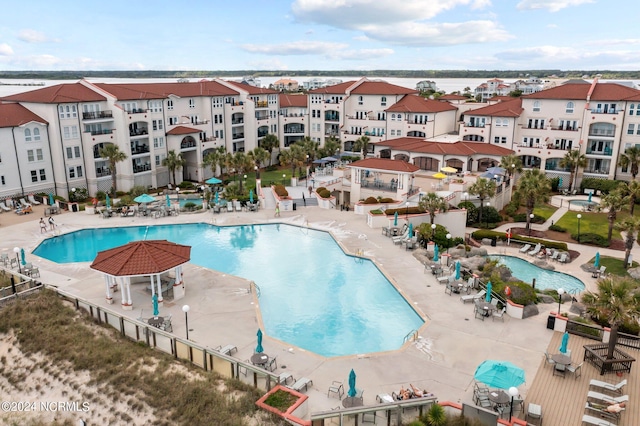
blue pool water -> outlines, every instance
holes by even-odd
[[[534,277],[536,280],[536,289],[552,289],[556,290],[560,288],[564,289],[568,293],[573,294],[581,292],[585,290],[585,286],[582,281],[570,275],[561,272],[546,270],[517,257],[498,255],[490,255],[489,258],[498,260],[500,264],[507,266],[512,272],[513,276],[525,282],[531,283]]]
[[[412,330],[417,330],[425,323],[422,319],[371,261],[346,255],[329,233],[291,226],[273,224],[230,227],[221,227],[205,224],[184,224],[146,227],[129,227],[83,230],[47,239],[34,250],[34,254],[60,263],[93,261],[97,252],[141,239],[163,239],[192,246],[191,263],[255,281],[261,289],[260,307],[266,333],[278,339],[324,356],[341,356],[398,349],[403,343],[403,338]]]

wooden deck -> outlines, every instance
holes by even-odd
[[[587,414],[597,417],[597,413],[585,411],[590,380],[595,379],[615,384],[626,378],[628,382],[622,393],[629,396],[628,408],[620,416],[619,426],[627,426],[640,425],[640,367],[636,361],[632,367],[631,373],[620,376],[613,374],[606,374],[601,376],[594,366],[585,362],[582,367],[582,375],[576,379],[573,374],[567,373],[566,377],[554,376],[552,365],[544,365],[545,361],[541,356],[541,367],[528,390],[525,400],[525,412],[529,402],[542,406],[543,425],[581,425],[582,415]],[[568,344],[574,364],[582,362],[584,354],[583,345],[598,343],[591,340],[574,335],[570,335]],[[555,332],[548,348],[548,352],[553,355],[557,353],[561,343],[562,333]],[[619,347],[633,357],[640,361],[640,351],[623,347]],[[517,412],[518,417],[524,418],[524,413]],[[608,393],[600,389],[592,388],[591,390]]]

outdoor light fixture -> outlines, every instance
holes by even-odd
[[[436,224],[432,224],[431,226],[432,232],[431,238],[433,242],[435,238]]]
[[[284,187],[285,183],[286,174],[283,174],[282,177],[283,185]]]
[[[256,180],[259,179],[260,179],[259,170],[258,166],[256,165],[255,164],[254,168]]]
[[[15,246],[13,250],[16,255],[17,264],[19,269],[19,273],[21,274],[22,273],[21,270],[19,254],[20,254],[20,248]]]
[[[409,203],[407,200],[406,205],[406,218],[405,218],[408,223],[408,213],[409,207]]]
[[[508,389],[508,392],[511,397],[510,413],[509,417],[509,421],[511,422],[513,414],[513,403],[514,399],[519,393],[518,389],[515,387],[513,386]]]
[[[487,210],[486,216],[487,230],[489,227],[489,219],[488,212]],[[487,208],[490,207],[490,202],[487,201],[486,206]]]
[[[449,233],[446,234],[447,244],[447,251],[446,251],[448,255],[449,245],[450,247],[450,241],[452,237],[453,236]]]
[[[582,215],[580,214],[577,215],[578,223],[578,243],[580,243],[580,221],[582,217]]]
[[[531,237],[531,234],[532,222],[535,216],[532,212],[529,216],[530,219],[529,224],[529,237]]]
[[[562,288],[559,288],[557,291],[559,298],[558,311],[558,315],[560,315],[561,306],[562,300],[562,296],[565,292],[566,291]]]
[[[188,317],[188,313],[190,309],[190,306],[188,305],[183,305],[182,308],[182,310],[185,314],[185,319],[186,335],[186,339],[189,340],[189,336]]]

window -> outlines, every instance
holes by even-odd
[[[34,141],[39,141],[40,139],[40,132],[38,128],[34,128],[33,131],[33,135]]]
[[[540,101],[535,101],[533,105],[533,111],[536,112],[540,112],[541,108],[540,105]]]
[[[174,125],[178,123],[178,117],[169,117],[169,125]]]
[[[72,149],[71,147],[67,147],[66,150],[66,155],[67,159],[71,159],[73,158]]]
[[[75,178],[75,169],[74,167],[70,167],[69,166],[68,171],[69,178]]]
[[[6,185],[5,176],[3,175],[4,176],[0,176],[0,182],[2,185]]]
[[[173,110],[174,107],[173,100],[169,99],[171,100],[167,100],[167,109],[169,110]]]
[[[34,154],[34,150],[27,150],[28,163],[29,162],[33,162],[35,161]]]
[[[29,173],[31,173],[31,179],[32,183],[34,183],[38,181],[37,172],[36,170],[33,170]]]
[[[363,96],[359,96],[358,99],[358,105],[363,105]]]
[[[37,161],[43,161],[43,153],[42,149],[36,149],[36,157]]]
[[[195,108],[195,99],[191,98],[190,100],[189,98],[189,108]]]
[[[63,139],[70,139],[71,137],[70,131],[70,127],[68,126],[64,126],[63,129]]]
[[[45,169],[40,169],[39,172],[40,176],[40,180],[43,181],[47,180],[46,179],[46,174]]]
[[[628,127],[627,134],[629,135],[633,135],[635,132],[635,124],[629,124]]]
[[[25,140],[26,142],[30,142],[32,141],[31,130],[27,128],[24,131]]]
[[[223,107],[223,103],[224,101],[222,97],[214,97],[212,100],[213,109],[214,108],[221,108]]]
[[[74,154],[76,158],[80,158],[81,154],[80,156],[80,148],[79,146],[75,146],[74,149]]]
[[[386,106],[387,104],[387,98],[383,96],[382,98],[381,96],[381,106]]]
[[[74,125],[75,126],[71,126],[71,137],[75,139],[77,139],[79,136],[78,127]]]
[[[41,161],[43,161],[43,153],[42,149],[37,149],[35,150],[27,150],[28,162]]]
[[[568,102],[566,106],[566,111],[564,111],[568,114],[570,114],[574,113],[574,103],[572,102]]]
[[[77,177],[83,177],[83,173],[82,166],[77,166],[76,170],[77,172]]]
[[[629,115],[634,115],[635,104],[630,104],[629,109]]]
[[[155,100],[157,101],[150,101],[148,104],[149,110],[152,112],[161,112],[162,110],[162,101]]]
[[[164,137],[157,137],[153,139],[154,148],[163,148],[164,146]]]

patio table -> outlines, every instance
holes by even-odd
[[[259,366],[265,366],[269,360],[269,356],[267,354],[263,353],[257,353],[253,355],[252,355],[250,359],[252,364]]]
[[[570,356],[567,355],[562,353],[560,353],[552,355],[552,360],[556,362],[557,364],[561,364],[566,366],[570,365],[572,361]]]
[[[510,398],[508,394],[501,390],[493,390],[489,392],[489,400],[496,405],[504,405],[509,403],[510,402]]]
[[[484,311],[484,316],[490,316],[494,309],[494,305],[493,305],[489,302],[484,301],[480,301],[475,303],[479,310],[480,309]]]
[[[164,317],[160,316],[156,317],[153,317],[148,320],[149,325],[159,328],[164,322]]]

